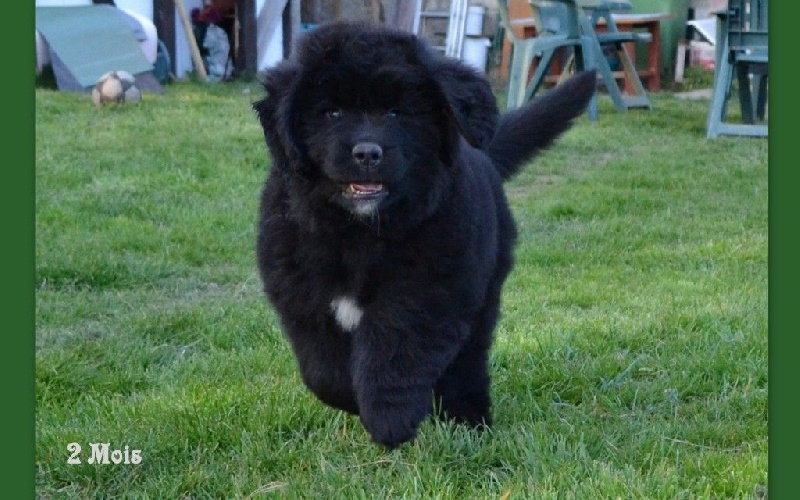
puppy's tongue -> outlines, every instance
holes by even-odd
[[[383,191],[383,185],[378,183],[350,183],[347,187],[348,191],[354,194],[374,194]]]

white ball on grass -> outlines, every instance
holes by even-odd
[[[99,78],[92,91],[92,99],[96,106],[103,106],[109,104],[114,104],[137,103],[141,100],[141,92],[136,84],[134,76],[127,71],[118,70],[106,73]]]

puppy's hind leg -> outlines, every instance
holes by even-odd
[[[478,428],[489,427],[492,422],[491,412],[490,379],[488,364],[489,351],[492,343],[493,334],[499,315],[501,286],[510,266],[506,261],[490,287],[484,306],[473,323],[471,335],[454,360],[437,382],[434,391],[435,400],[440,417],[449,419]]]
[[[473,337],[464,345],[459,353],[437,382],[434,390],[435,404],[440,418],[450,419],[456,422],[478,428],[491,426],[490,377],[488,371],[488,352],[489,346],[485,332],[473,332]]]

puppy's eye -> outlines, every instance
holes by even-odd
[[[385,113],[385,117],[390,118],[396,118],[400,113],[399,111],[395,109],[391,109]]]
[[[325,115],[326,117],[331,119],[335,119],[341,117],[342,113],[341,109],[337,108],[334,109],[326,110]]]

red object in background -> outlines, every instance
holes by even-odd
[[[206,7],[202,9],[196,8],[192,9],[191,14],[191,20],[195,23],[201,22],[217,24],[223,20],[224,16],[222,12],[212,6],[210,7]]]

